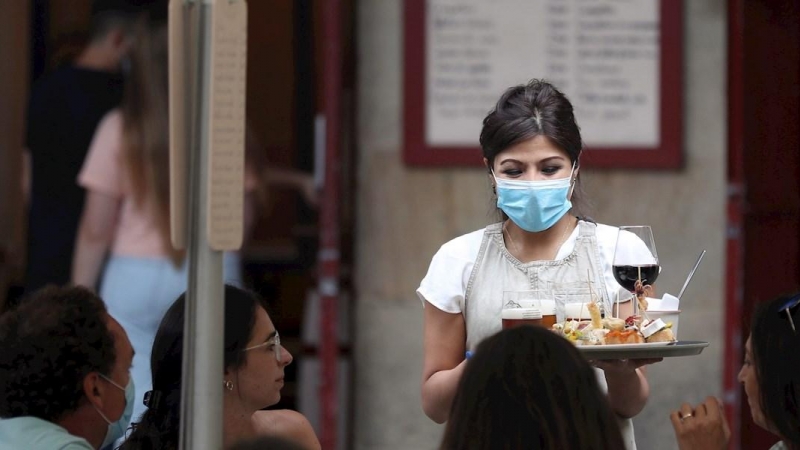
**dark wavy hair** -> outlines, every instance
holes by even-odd
[[[790,294],[757,305],[752,317],[750,339],[760,394],[759,400],[762,412],[768,422],[786,443],[795,449],[800,449],[800,304],[790,310],[796,329],[793,331],[786,313],[779,310],[790,300],[799,297],[800,293]]]
[[[479,141],[484,155],[492,168],[496,156],[501,152],[513,146],[538,136],[545,136],[568,154],[571,163],[578,165],[583,146],[580,130],[575,118],[573,106],[567,97],[553,85],[543,80],[533,79],[527,83],[508,88],[501,96],[494,107],[484,119]],[[579,174],[575,184],[572,199],[573,207],[575,211],[585,208]]]
[[[139,421],[134,425],[132,433],[122,446],[121,450],[140,449],[177,449],[179,442],[179,430],[182,370],[182,356],[183,344],[186,295],[184,292],[171,306],[162,320],[154,339],[151,356],[152,385],[153,389],[147,409]],[[226,369],[236,369],[242,367],[246,360],[243,350],[251,338],[256,319],[257,307],[267,309],[263,299],[257,294],[226,284],[224,296],[225,303],[224,326],[224,365]]]
[[[113,336],[107,326],[107,310],[102,300],[89,290],[82,287],[61,287],[49,286],[35,292],[14,309],[7,312],[0,318],[0,417],[5,418],[32,416],[54,423],[78,408],[85,399],[83,383],[86,376],[94,372],[109,375],[116,360]]]
[[[565,339],[542,327],[522,326],[501,331],[480,343],[474,355],[467,364],[458,386],[441,446],[441,450],[508,450],[619,449],[624,447],[619,427],[606,396],[600,389],[593,369],[575,347]]]
[[[259,437],[243,440],[235,444],[230,450],[306,450],[306,448],[291,441],[275,436],[259,436]]]

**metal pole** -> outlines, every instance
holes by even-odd
[[[194,31],[194,58],[189,60],[195,64],[196,74],[191,92],[192,100],[191,141],[189,149],[189,216],[188,251],[189,261],[184,348],[181,426],[181,449],[221,449],[223,444],[222,426],[223,412],[224,293],[222,252],[212,250],[209,244],[207,232],[209,201],[207,180],[210,174],[209,109],[209,92],[211,65],[211,4],[206,0],[191,3],[190,26]]]

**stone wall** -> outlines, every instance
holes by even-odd
[[[437,248],[452,237],[483,227],[494,219],[486,173],[477,169],[407,168],[402,162],[402,1],[365,0],[358,3],[358,90],[357,94],[358,198],[356,285],[355,449],[431,449],[437,446],[442,429],[422,413],[420,397],[422,358],[422,308],[414,292]],[[616,225],[652,224],[663,268],[657,289],[676,294],[701,249],[709,251],[684,299],[680,337],[711,341],[711,346],[699,357],[666,360],[650,369],[652,393],[646,408],[635,420],[640,449],[676,449],[668,414],[683,401],[699,402],[706,395],[721,395],[722,322],[726,153],[726,12],[723,0],[684,3],[684,134],[685,168],[679,171],[659,172],[647,171],[585,170],[583,176],[593,204],[593,216],[600,222]]]

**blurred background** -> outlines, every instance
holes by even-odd
[[[403,161],[409,123],[404,123],[404,73],[409,70],[403,31],[425,23],[407,23],[409,0],[331,0],[277,0],[249,0],[247,117],[270,165],[311,174],[319,182],[323,163],[338,165],[337,218],[340,237],[337,416],[339,449],[431,449],[437,447],[442,430],[422,413],[420,402],[422,359],[422,306],[414,293],[433,255],[442,243],[495,221],[485,172],[476,166],[413,166]],[[753,304],[800,287],[800,46],[800,4],[793,0],[660,0],[681,3],[681,88],[670,94],[681,98],[680,165],[672,169],[585,167],[582,175],[596,221],[614,225],[651,224],[663,269],[657,291],[676,294],[702,248],[708,252],[682,302],[681,339],[705,340],[711,344],[700,356],[667,360],[650,368],[651,397],[644,411],[634,419],[639,449],[677,449],[668,415],[684,401],[697,403],[709,394],[723,398],[736,425],[732,448],[765,449],[774,442],[753,424],[736,377]],[[0,305],[21,295],[24,274],[27,212],[21,191],[26,107],[31,86],[50,71],[71,61],[85,43],[91,0],[1,0],[0,23],[0,215]],[[274,187],[259,214],[254,234],[241,249],[246,284],[265,296],[296,363],[290,366],[281,406],[297,408],[321,428],[318,348],[321,325],[317,288],[320,211],[304,201],[301,191]],[[338,159],[325,161],[321,123],[325,101],[338,100]],[[340,75],[334,87],[325,82],[331,68],[328,54],[338,56]],[[341,28],[338,40],[326,40],[324,29],[332,20]]]

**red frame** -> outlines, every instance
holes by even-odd
[[[660,119],[660,146],[653,148],[588,148],[581,160],[584,166],[604,168],[631,168],[676,169],[682,167],[682,70],[682,21],[683,5],[681,0],[660,0],[661,27],[660,98],[661,102]],[[480,147],[456,147],[428,146],[425,141],[425,46],[426,0],[405,0],[404,9],[404,160],[406,164],[417,166],[482,166],[482,159]]]

